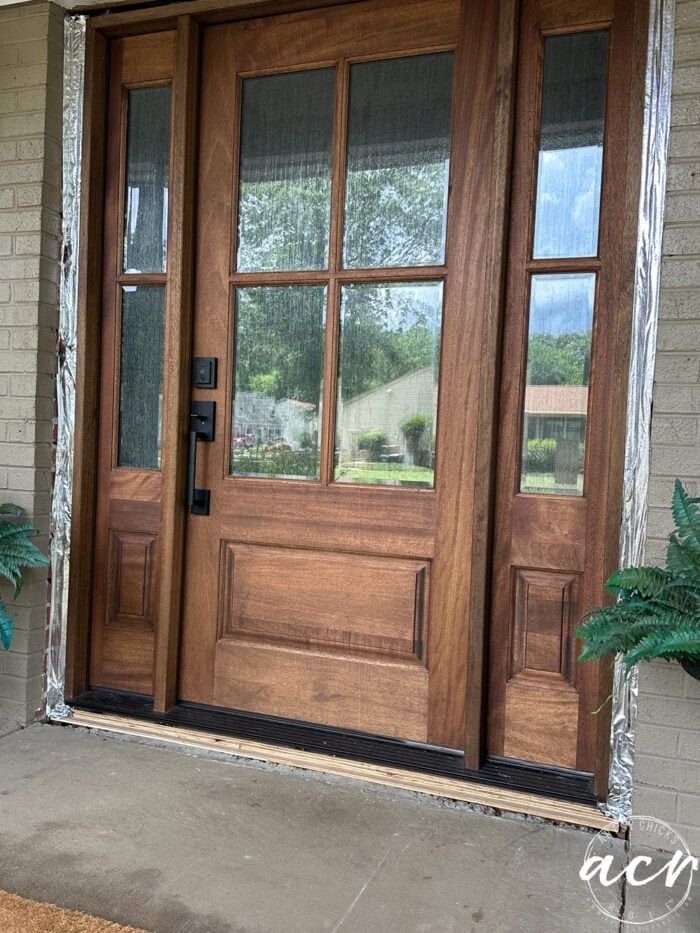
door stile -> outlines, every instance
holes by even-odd
[[[491,191],[499,10],[496,4],[462,3],[458,53],[455,63],[455,94],[450,188],[454,206],[448,222],[446,257],[448,269],[441,365],[443,375],[437,431],[436,489],[437,493],[436,545],[431,584],[431,619],[450,619],[450,625],[435,626],[443,637],[433,639],[429,649],[430,682],[428,743],[460,749],[465,747],[468,717],[481,718],[467,707],[467,696],[480,702],[483,671],[471,642],[483,620],[470,618],[473,566],[480,547],[474,537],[473,511],[484,507],[484,503],[476,500],[476,449],[481,440],[478,407],[481,367],[495,369],[495,359],[483,358],[483,309],[488,294],[486,262],[489,252],[488,241],[490,200],[483,193]],[[478,754],[478,729],[470,729],[470,763]],[[467,690],[454,688],[471,680]],[[478,646],[483,635],[476,635]]]
[[[519,12],[520,0],[500,0],[499,7],[497,67],[488,239],[487,277],[481,347],[483,363],[480,373],[478,426],[473,503],[473,553],[469,615],[470,625],[467,657],[465,767],[477,771],[482,766],[486,743],[486,676],[491,555],[496,481],[495,469],[498,432],[498,390],[500,374],[510,200],[510,187],[514,134]]]
[[[100,383],[99,373],[101,318],[94,310],[100,307],[102,283],[102,244],[107,86],[109,67],[109,45],[104,35],[88,22],[86,32],[84,117],[82,151],[80,242],[90,246],[80,250],[78,272],[77,344],[80,349],[77,358],[73,488],[72,495],[71,550],[73,555],[68,600],[68,620],[66,651],[65,697],[70,698],[83,692],[88,687],[88,658],[92,595],[95,525],[97,458],[97,427]]]
[[[165,712],[175,704],[177,693],[177,671],[184,549],[186,464],[189,416],[193,283],[195,155],[197,115],[200,26],[192,16],[178,16],[173,91],[171,178],[172,194],[168,236],[170,261],[166,294],[167,315],[165,340],[162,469],[162,510],[160,562],[160,589],[155,639],[154,674],[154,711]]]
[[[322,407],[321,454],[319,479],[322,485],[328,485],[332,482],[335,456],[335,415],[339,359],[336,349],[340,327],[340,286],[337,276],[342,264],[344,197],[347,150],[349,83],[349,65],[346,59],[336,64],[336,89],[332,159],[333,171],[331,192],[328,271],[330,275],[327,296],[324,359],[324,377]]]

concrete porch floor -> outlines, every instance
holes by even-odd
[[[0,739],[0,889],[163,933],[221,933],[225,931],[383,933],[418,931],[499,931],[581,933],[631,929],[599,914],[578,874],[591,833],[522,819],[495,817],[424,797],[301,771],[191,754],[60,726],[37,725]],[[697,894],[670,922],[676,933],[700,929]]]

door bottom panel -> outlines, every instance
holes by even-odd
[[[464,754],[453,749],[445,749],[414,742],[385,738],[285,719],[217,708],[200,704],[181,702],[164,714],[154,712],[151,696],[101,689],[91,689],[70,701],[71,706],[88,711],[118,714],[166,725],[200,729],[205,731],[361,761],[399,767],[418,772],[439,775],[495,787],[507,787],[514,790],[590,805],[596,802],[593,786],[593,775],[585,772],[536,765],[488,756],[479,771],[464,769]]]

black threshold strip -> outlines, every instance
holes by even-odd
[[[165,714],[153,712],[152,697],[94,687],[70,701],[70,705],[81,710],[122,715],[170,726],[177,726],[302,750],[425,773],[591,805],[596,803],[593,787],[593,775],[585,772],[542,766],[489,756],[479,771],[464,770],[462,755],[456,751],[320,726],[273,717],[223,709],[194,703],[180,703]]]

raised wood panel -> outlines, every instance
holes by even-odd
[[[272,641],[293,641],[317,648],[368,650],[381,653],[387,652],[415,659],[423,654],[425,615],[428,586],[428,565],[424,562],[293,549],[249,546],[226,542],[222,547],[219,637],[259,636]]]
[[[111,530],[110,535],[108,565],[108,607],[107,624],[137,622],[145,624],[148,628],[153,629],[155,620],[154,591],[153,580],[156,539],[153,535]]]
[[[525,679],[529,677],[547,678],[554,684],[564,681],[573,684],[575,680],[575,649],[574,628],[579,618],[579,574],[519,569],[514,572],[514,593],[511,678]]]
[[[502,754],[506,757],[576,769],[579,697],[573,689],[557,689],[545,684],[540,686],[512,681],[505,686],[505,734]]]
[[[428,672],[421,665],[345,656],[339,664],[338,656],[222,639],[216,649],[213,701],[215,705],[253,711],[265,710],[266,714],[417,741],[427,741]]]

